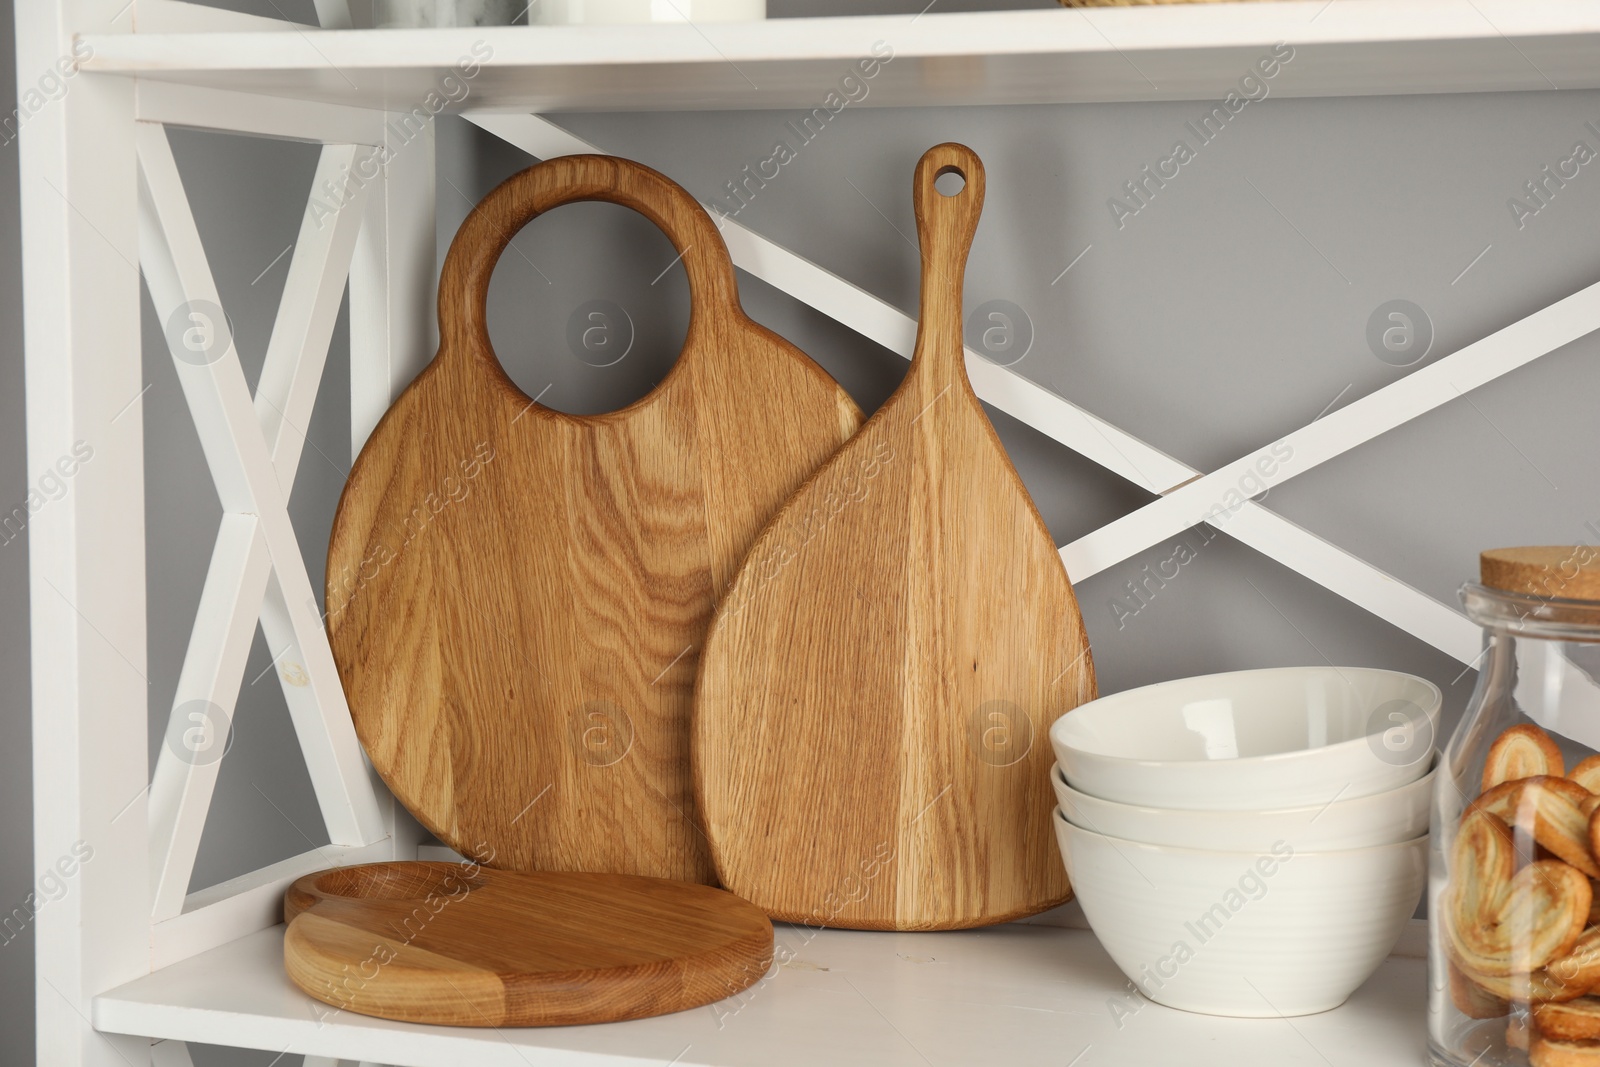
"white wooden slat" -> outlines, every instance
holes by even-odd
[[[274,551],[274,569],[261,610],[262,635],[275,655],[274,667],[322,809],[331,843],[354,847],[386,838],[382,808],[364,751],[359,744],[325,630],[323,615],[298,553],[292,566],[281,566]]]
[[[255,515],[224,513],[173,701],[171,720],[150,786],[149,809],[153,922],[177,915],[183,906],[231,723],[270,570],[270,559]],[[192,747],[182,742],[190,730],[204,731]],[[202,702],[199,722],[194,721],[195,702]]]
[[[1292,450],[1292,458],[1276,463],[1270,484],[1278,485],[1533,360],[1600,328],[1600,283],[1595,283],[1541,310],[1289,434],[1268,448],[1246,455],[1081,538],[1062,549],[1063,558],[1075,579],[1085,578],[1123,560],[1155,542],[1202,521],[1217,521],[1213,510],[1237,495],[1242,480],[1260,477],[1255,464],[1275,448]],[[1221,518],[1220,529],[1230,528],[1226,518]]]
[[[27,465],[31,476],[93,451],[66,481],[67,490],[28,517],[32,772],[32,861],[30,887],[50,869],[66,888],[45,906],[43,892],[4,905],[32,909],[35,1044],[38,1062],[58,1067],[120,1067],[148,1063],[149,1040],[100,1034],[90,1024],[93,997],[148,972],[148,862],[145,791],[148,783],[148,726],[142,382],[132,89],[125,80],[81,78],[21,126],[19,166]],[[15,5],[17,76],[30,82],[71,52],[74,30],[111,30],[124,0],[55,0]],[[18,997],[10,1009],[27,1011]]]
[[[1230,535],[1464,662],[1477,659],[1477,631],[1461,614],[1252,501],[1240,508],[1228,525]],[[968,349],[965,362],[976,393],[985,401],[1146,490],[1160,494],[1198,478],[1202,473],[1010,370],[990,362]],[[898,309],[726,217],[719,222],[736,265],[907,359],[914,350],[916,322]],[[601,150],[538,116],[467,112],[466,118],[538,158]],[[1068,569],[1076,581],[1086,577],[1069,558]]]
[[[286,500],[296,475],[326,358],[371,183],[377,178],[377,155],[372,149],[345,145],[324,146],[312,184],[312,199],[303,219],[255,397],[256,412]],[[310,717],[321,704],[316,692],[339,684],[325,673],[312,684],[301,634],[309,624],[305,616],[318,612],[314,603],[303,606],[298,623],[278,581],[273,581],[259,612],[264,636],[279,658],[275,670],[287,704]],[[388,824],[394,803],[362,754],[362,768],[384,824]]]
[[[376,153],[348,145],[324,146],[313,181],[311,206],[302,220],[255,396],[256,413],[286,499],[294,481],[350,267],[356,236],[362,225],[365,196],[357,168],[376,168]]]
[[[164,130],[148,124],[138,124],[142,196],[160,225],[161,237],[140,250],[147,281],[161,321],[166,324],[198,307],[213,318],[214,343],[208,363],[184,348],[180,329],[167,330],[175,365],[225,510],[257,514],[274,568],[262,612],[263,632],[276,649],[290,646],[279,658],[279,673],[304,683],[284,686],[290,710],[331,839],[338,844],[362,844],[383,838],[382,822],[292,525],[227,326]]]
[[[133,25],[135,33],[197,33],[266,32],[316,29],[292,21],[245,14],[181,0],[136,0],[133,6]]]
[[[156,970],[282,922],[283,895],[291,883],[303,875],[339,866],[389,860],[392,846],[386,839],[369,844],[353,847],[330,845],[314,849],[187,896],[182,913],[149,927],[150,967]]]
[[[164,332],[177,332],[179,345],[191,338],[195,348],[173,357],[186,395],[202,383],[192,369],[215,379],[234,374],[243,382],[226,315],[220,314],[220,302],[196,228],[179,224],[177,219],[188,215],[188,203],[163,129],[140,123],[135,134],[139,149],[140,265]],[[226,416],[216,404],[191,403],[191,410],[224,512],[259,513],[239,449],[233,446]],[[199,367],[192,360],[209,358],[202,349],[226,353]]]
[[[137,118],[163,124],[329,144],[379,145],[383,142],[383,111],[228,90],[139,79],[136,86]]]
[[[370,190],[350,276],[351,335],[351,453],[353,459],[395,397],[430,360],[437,347],[436,308],[438,266],[435,227],[435,131],[431,121],[419,132],[409,134],[393,123],[383,126],[386,137],[383,180]]]
[[[389,405],[431,357],[436,347],[435,131],[431,121],[419,131],[398,123],[385,123],[384,168],[379,180],[369,189],[350,273],[350,366],[352,462]],[[396,859],[417,859],[417,846],[427,835],[414,818],[397,802],[372,769],[373,790],[382,800],[384,816]]]

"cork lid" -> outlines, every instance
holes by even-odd
[[[1493,549],[1480,554],[1480,575],[1482,584],[1491,588],[1546,598],[1600,601],[1600,546],[1534,546]]]

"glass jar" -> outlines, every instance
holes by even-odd
[[[1499,549],[1482,555],[1482,584],[1467,584],[1460,592],[1467,614],[1485,630],[1477,686],[1436,776],[1430,859],[1429,1040],[1432,1063],[1445,1067],[1600,1064],[1600,801],[1600,613],[1600,548]]]

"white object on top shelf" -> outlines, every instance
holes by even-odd
[[[465,57],[484,61],[471,83],[471,107],[510,110],[638,110],[823,107],[830,92],[865,106],[952,105],[1170,99],[1223,100],[1228,93],[1313,96],[1589,88],[1600,86],[1600,0],[1287,0],[1283,2],[822,18],[638,26],[551,26],[410,30],[289,30],[209,34],[202,46],[188,33],[91,34],[85,70],[137,74],[149,79],[404,111],[426,98]],[[1281,41],[1294,50],[1270,78],[1242,84]],[[136,26],[167,29],[180,22],[154,7]],[[858,60],[880,60],[871,78],[855,77]]]
[[[766,17],[766,0],[541,0],[529,8],[530,22],[543,25],[653,23],[696,23],[758,20]]]
[[[292,987],[282,971],[282,927],[266,930],[144,977],[96,998],[92,1018],[101,1030],[415,1067],[510,1067],[623,1064],[787,1067],[816,1064],[915,1067],[984,1064],[1102,1067],[1182,1062],[1191,1067],[1236,1067],[1240,1064],[1314,1064],[1320,1067],[1407,1067],[1424,1061],[1426,966],[1421,958],[1391,957],[1345,1005],[1328,1013],[1288,1021],[1227,1019],[1176,1011],[1140,999],[1089,931],[1015,924],[970,931],[915,934],[814,930],[778,925],[779,967],[744,993],[703,1008],[645,1020],[595,1026],[496,1030],[397,1023],[333,1010]]]
[[[511,26],[526,7],[517,0],[373,0],[374,24],[381,28],[410,27]]]

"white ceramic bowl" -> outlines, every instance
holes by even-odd
[[[1052,768],[1051,779],[1062,815],[1072,824],[1107,836],[1157,845],[1228,851],[1266,851],[1281,839],[1299,851],[1324,851],[1355,848],[1409,841],[1428,832],[1434,769],[1415,781],[1390,791],[1313,806],[1241,812],[1161,808],[1121,804],[1085,794],[1069,786],[1058,765]]]
[[[1422,777],[1428,767],[1438,729],[1442,695],[1433,683],[1398,671],[1320,666],[1243,671],[1176,680],[1110,695],[1085,704],[1061,717],[1052,725],[1049,737],[1067,781],[1080,792],[1126,804],[1208,810],[1258,810],[1315,805],[1392,790]]]
[[[1053,819],[1069,875],[1090,926],[1119,968],[1152,1000],[1175,1008],[1215,1015],[1246,1017],[1296,1016],[1329,1010],[1344,1002],[1387,957],[1415,909],[1426,880],[1426,835],[1409,842],[1342,851],[1302,852],[1285,843],[1274,853],[1209,851],[1150,845],[1111,838],[1071,825],[1058,811]]]

